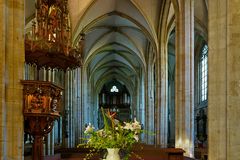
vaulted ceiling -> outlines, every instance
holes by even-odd
[[[135,80],[140,78],[140,70],[145,70],[146,64],[146,52],[147,46],[151,44],[156,47],[157,38],[155,30],[157,23],[154,24],[154,18],[146,17],[145,14],[134,1],[126,0],[95,0],[83,5],[83,11],[79,11],[78,13],[71,11],[72,19],[76,19],[77,21],[72,23],[73,31],[73,42],[77,42],[81,33],[85,33],[84,64],[88,70],[89,78],[93,81],[94,85],[100,86],[109,81],[116,79],[124,84],[128,84],[130,86],[134,86]],[[155,10],[155,17],[157,17],[160,6],[159,0],[155,0],[156,5]],[[76,1],[70,1],[70,7],[74,5]],[[142,3],[146,3],[143,0]],[[76,15],[82,15],[79,17]]]
[[[130,86],[134,86],[136,79],[139,79],[141,74],[140,71],[145,71],[146,67],[148,54],[153,54],[146,51],[151,47],[154,53],[158,51],[158,32],[159,18],[162,6],[162,0],[69,0],[69,8],[71,24],[72,38],[73,44],[77,44],[81,37],[81,34],[85,34],[84,59],[84,65],[87,69],[88,78],[92,81],[94,85],[102,85],[113,79],[116,79],[122,83]],[[26,24],[30,24],[30,22],[34,17],[34,0],[25,0],[25,14]],[[175,14],[169,13],[170,17],[171,17]],[[204,17],[204,15],[199,15],[200,17]]]

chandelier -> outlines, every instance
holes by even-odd
[[[82,56],[83,48],[84,34],[82,34],[79,42],[77,46],[73,47],[71,43],[70,24],[68,7],[68,0],[37,0],[35,5],[36,9],[35,16],[36,17],[33,21],[31,33],[26,35],[25,44],[25,57],[26,63],[30,64],[34,64],[38,66],[38,68],[44,67],[57,68],[65,70],[69,68],[71,69],[82,66]]]

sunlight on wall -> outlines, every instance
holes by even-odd
[[[182,148],[185,152],[185,154],[183,155],[190,157],[194,157],[193,152],[194,154],[194,147],[192,143],[191,143],[189,139],[183,140],[181,139],[183,138],[178,138],[180,139],[176,140],[176,145],[175,143],[176,148]]]

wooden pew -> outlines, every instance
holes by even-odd
[[[130,160],[139,160],[139,156],[140,157],[145,160],[184,160],[184,156],[183,155],[184,151],[182,149],[176,148],[161,148],[157,146],[141,144],[142,145],[138,145],[134,146],[132,153],[133,151],[133,153],[130,158]],[[59,150],[59,153],[61,153],[61,158],[66,160],[77,159],[82,160],[88,152],[88,150],[84,148],[80,149],[63,149]],[[100,160],[98,159],[104,155],[101,153],[96,153],[96,155],[90,160]]]
[[[160,148],[159,146],[149,145],[141,144],[141,146],[140,147],[136,147],[134,148],[133,152],[140,156],[141,157],[145,160],[184,160],[184,155],[183,157],[184,151],[184,150],[177,148]],[[135,148],[141,148],[137,149]]]

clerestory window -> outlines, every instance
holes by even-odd
[[[199,82],[200,86],[199,85],[200,92],[200,103],[207,101],[208,85],[208,48],[207,44],[204,44],[201,51],[199,64],[199,72],[200,84]]]

